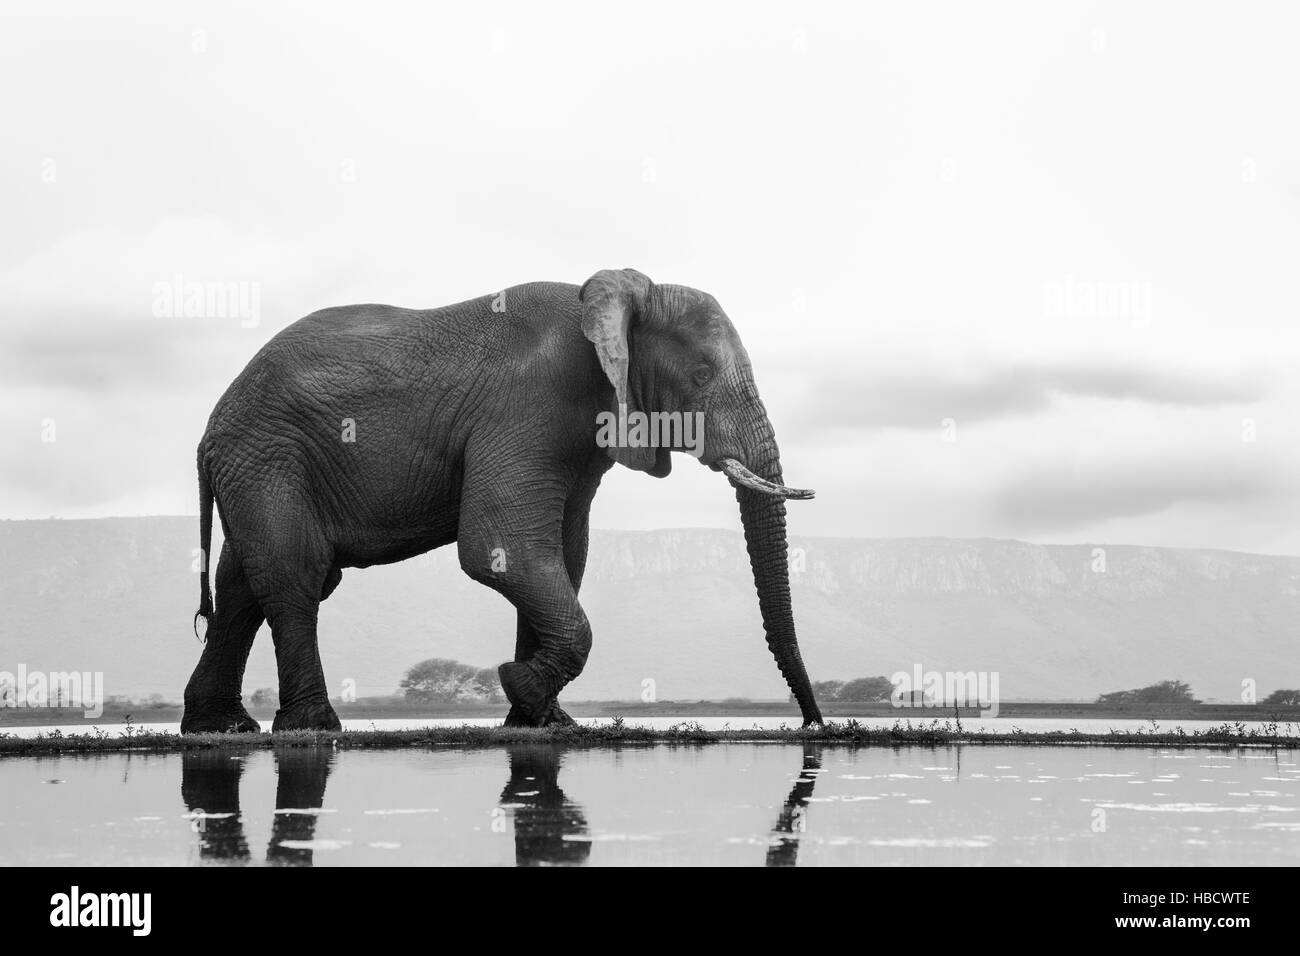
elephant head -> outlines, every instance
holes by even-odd
[[[593,345],[612,393],[596,439],[619,464],[663,478],[671,471],[670,451],[687,451],[712,470],[726,475],[735,488],[768,645],[801,709],[805,725],[823,722],[797,644],[790,597],[784,500],[811,498],[814,492],[785,487],[774,432],[756,388],[752,366],[734,326],[712,295],[687,287],[657,284],[633,269],[598,271],[580,291],[583,332]]]

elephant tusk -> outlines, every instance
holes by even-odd
[[[723,458],[718,463],[724,472],[733,483],[770,495],[786,499],[806,500],[814,498],[815,492],[809,489],[795,489],[768,481],[756,475],[735,459]]]

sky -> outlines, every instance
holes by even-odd
[[[1110,542],[1299,554],[1300,270],[1300,62],[1292,50],[1300,9],[1280,2],[1233,10],[1207,3],[595,4],[79,3],[17,1],[0,17],[0,518],[197,513],[194,450],[214,401],[257,349],[281,328],[318,308],[360,301],[433,308],[538,278],[579,283],[599,269],[626,267],[715,294],[743,337],[780,443],[787,483],[818,490],[816,501],[790,503],[790,529],[802,535],[1004,537],[1046,542]],[[739,527],[733,496],[723,479],[683,457],[664,481],[615,468],[596,499],[592,523],[599,528]],[[170,315],[160,299],[173,282],[236,283],[257,306],[244,317]]]

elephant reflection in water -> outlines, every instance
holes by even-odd
[[[581,865],[587,863],[591,850],[586,818],[581,807],[571,802],[558,784],[558,774],[563,761],[563,751],[556,747],[523,744],[510,746],[508,753],[510,776],[500,797],[500,808],[513,817],[516,866],[565,865]]]
[[[510,777],[500,797],[501,807],[513,813],[517,866],[580,865],[588,861],[591,849],[588,826],[582,808],[569,800],[558,784],[558,775],[564,758],[560,749],[543,745],[513,745],[509,751]],[[766,866],[796,866],[800,836],[804,832],[806,810],[822,766],[822,746],[805,743],[800,772],[773,827],[766,859]]]
[[[509,750],[510,777],[500,797],[500,807],[513,814],[517,866],[556,865],[582,865],[588,861],[591,849],[587,820],[581,807],[570,801],[558,784],[558,775],[563,762],[563,750],[543,745],[512,745]],[[822,767],[822,746],[814,744],[804,744],[800,772],[773,827],[765,864],[772,867],[796,865],[800,836],[804,832],[806,810]]]
[[[239,802],[239,787],[247,754],[224,751],[185,751],[182,757],[182,797],[200,829],[200,859],[207,861],[240,864],[251,862],[251,854],[244,834]],[[273,753],[277,779],[276,810],[273,818],[272,835],[266,853],[266,862],[271,865],[313,865],[313,852],[310,847],[294,844],[309,843],[315,836],[316,812],[322,807],[327,780],[333,765],[334,751],[316,747],[276,747]]]
[[[546,745],[518,744],[508,747],[509,777],[499,799],[500,812],[512,819],[517,866],[582,865],[589,861],[592,846],[586,816],[581,806],[571,801],[557,783],[564,756],[563,749]],[[239,788],[247,754],[222,750],[187,750],[182,757],[182,797],[196,821],[201,821],[200,858],[207,861],[241,865],[252,861],[244,831],[239,800]],[[317,813],[323,805],[328,777],[333,767],[334,751],[316,747],[278,747],[273,751],[277,777],[276,811],[265,861],[271,865],[313,865],[313,850],[307,845],[314,839]],[[822,764],[822,748],[815,744],[804,744],[801,769],[774,824],[766,856],[766,866],[795,866],[805,816]]]
[[[268,864],[310,866],[313,862],[313,850],[308,846],[290,846],[291,843],[310,843],[314,838],[318,811],[322,808],[327,780],[333,765],[334,753],[332,749],[307,747],[275,749],[277,776],[276,810],[273,820],[272,834],[266,857]]]
[[[243,864],[249,862],[250,856],[240,813],[239,788],[247,752],[235,753],[224,750],[185,750],[182,755],[182,798],[191,815],[192,827],[199,835],[199,851],[201,860]]]
[[[820,745],[805,743],[803,749],[803,761],[801,770],[772,829],[766,860],[767,867],[788,867],[796,865],[800,838],[805,829],[807,805],[810,800],[821,769],[822,749]]]

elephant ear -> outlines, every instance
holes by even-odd
[[[615,391],[613,414],[616,419],[637,410],[628,382],[631,361],[630,334],[633,326],[646,309],[653,284],[647,276],[633,269],[600,270],[584,283],[579,294],[582,310],[582,326],[585,337],[594,345],[601,367]],[[655,473],[658,456],[656,448],[608,446],[606,451],[614,461],[634,470]]]

